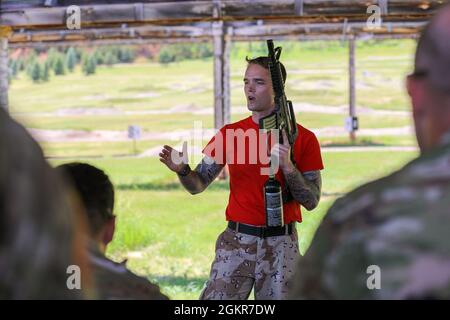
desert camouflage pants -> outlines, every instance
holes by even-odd
[[[228,300],[235,299],[240,300],[247,299],[253,287],[255,299],[286,299],[289,281],[293,275],[299,253],[297,232],[295,227],[291,235],[262,238],[237,232],[228,228],[218,236],[216,244],[216,254],[211,269],[210,278],[201,294],[200,299]]]

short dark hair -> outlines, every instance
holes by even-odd
[[[91,234],[95,237],[108,220],[114,217],[113,213],[114,207],[114,187],[106,174],[101,170],[88,164],[75,162],[76,163],[69,163],[58,166],[57,170],[63,174],[71,182],[72,182],[82,201],[86,210],[90,227]]]
[[[259,65],[268,70],[269,70],[269,58],[266,56],[261,56],[254,58],[250,59],[247,55],[246,60],[249,65],[252,64],[254,64]],[[280,62],[281,71],[283,79],[283,83],[285,83],[287,78],[287,73],[285,68],[283,64]]]

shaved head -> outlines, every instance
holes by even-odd
[[[416,52],[415,65],[415,72],[426,72],[431,86],[434,88],[447,93],[450,95],[450,4],[444,6],[433,18],[424,30],[420,38]]]
[[[442,7],[423,31],[419,40],[416,52],[414,73],[407,78],[407,87],[412,103],[412,110],[417,140],[422,153],[430,151],[442,143],[450,134],[450,4]]]

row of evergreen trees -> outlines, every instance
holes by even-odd
[[[49,80],[51,75],[58,76],[73,72],[79,64],[83,73],[87,75],[95,74],[98,65],[102,65],[111,66],[118,63],[132,63],[140,53],[138,47],[108,46],[102,46],[92,50],[69,47],[71,48],[59,49],[52,48],[47,51],[36,49],[26,56],[10,60],[10,79],[15,78],[19,72],[24,71],[33,82],[45,82]],[[155,55],[149,55],[143,54],[149,59],[165,64],[183,60],[208,58],[213,55],[212,46],[208,43],[202,43],[198,44],[181,44],[163,45],[159,47]]]
[[[200,43],[198,44],[177,44],[162,46],[159,52],[158,61],[163,64],[167,64],[173,62],[194,59],[201,59],[208,58],[213,56],[213,52],[212,47],[209,43]]]
[[[81,65],[82,72],[86,75],[95,74],[97,65],[106,65],[111,66],[118,63],[130,63],[134,61],[135,57],[133,49],[126,47],[100,47],[90,52],[85,51],[71,47],[65,50],[58,50],[54,48],[41,52],[37,50],[33,51],[25,58],[11,59],[9,64],[11,78],[15,78],[20,71],[25,71],[28,77],[35,82],[45,82],[49,80],[51,72],[56,76],[64,75],[69,72],[73,72],[77,65]],[[43,53],[47,56],[44,61],[39,61],[38,56]]]

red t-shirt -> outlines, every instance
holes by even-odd
[[[269,158],[267,154],[267,135],[259,133],[259,126],[250,117],[237,122],[226,125],[220,129],[203,150],[204,154],[214,159],[216,163],[228,165],[229,171],[230,194],[226,214],[227,221],[232,221],[259,226],[265,225],[265,214],[263,188],[268,178],[268,173],[262,174],[261,168],[269,168]],[[314,171],[323,169],[323,165],[318,141],[314,133],[298,124],[298,136],[294,144],[294,155],[296,166],[300,172]],[[298,202],[291,201],[283,205],[284,219],[285,224],[295,221],[301,222],[301,211]],[[280,168],[275,177],[284,188],[285,183],[283,174]]]

